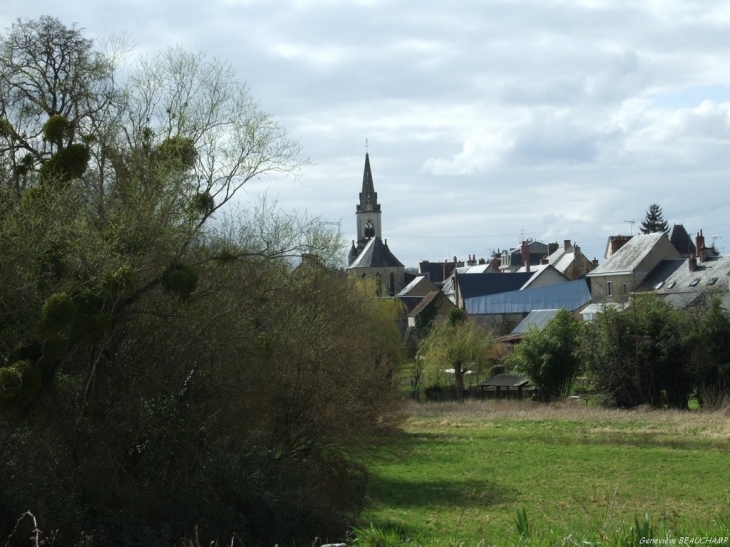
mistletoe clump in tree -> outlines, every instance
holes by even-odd
[[[648,209],[645,218],[641,224],[641,230],[642,234],[659,233],[667,233],[669,229],[667,221],[664,218],[662,208],[657,204],[651,204]]]

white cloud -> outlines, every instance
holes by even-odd
[[[0,25],[46,13],[86,28],[90,36],[127,31],[142,52],[180,43],[231,61],[266,110],[278,116],[314,161],[297,184],[273,182],[281,207],[295,206],[329,218],[342,219],[346,236],[354,230],[354,206],[361,180],[365,138],[369,139],[376,188],[382,200],[384,227],[391,247],[408,266],[421,258],[488,253],[490,249],[514,244],[522,230],[533,237],[578,240],[589,255],[601,256],[607,234],[631,229],[623,220],[641,220],[649,203],[658,202],[691,230],[713,226],[730,240],[730,229],[713,216],[684,212],[699,209],[707,202],[729,203],[730,151],[730,6],[724,1],[687,2],[683,0],[510,0],[470,1],[410,0],[342,2],[338,0],[213,0],[204,4],[192,0],[108,3],[102,9],[81,0],[63,2],[7,0],[0,9]]]

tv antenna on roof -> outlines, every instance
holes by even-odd
[[[633,235],[633,224],[635,224],[635,221],[631,220],[626,220],[622,222],[629,223],[631,226],[630,231],[630,235]]]

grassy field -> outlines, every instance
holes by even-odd
[[[641,536],[667,537],[711,537],[730,536],[730,412],[617,411],[586,406],[580,403],[547,406],[530,402],[491,402],[409,404],[401,448],[387,452],[374,465],[365,520],[371,524],[358,533],[359,543],[366,545],[495,545],[528,544],[536,545],[639,544]]]

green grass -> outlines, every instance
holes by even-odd
[[[466,404],[411,404],[400,447],[385,454],[372,466],[373,479],[369,488],[369,505],[364,516],[370,527],[360,529],[360,538],[381,532],[389,538],[359,544],[408,545],[530,545],[634,544],[638,533],[651,528],[656,537],[687,535],[730,535],[730,418],[724,413],[649,411],[613,411],[581,405],[541,405],[533,403],[474,402]]]

